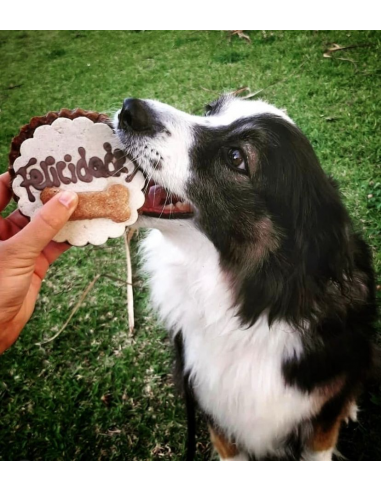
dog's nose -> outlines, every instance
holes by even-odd
[[[122,109],[119,115],[119,119],[120,125],[123,129],[132,129],[137,132],[138,132],[150,129],[151,125],[151,119],[148,107],[147,106],[144,101],[138,99],[132,98],[128,98],[124,100]]]

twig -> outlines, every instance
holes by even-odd
[[[69,317],[66,321],[62,327],[54,336],[47,340],[39,343],[36,343],[36,345],[41,346],[51,342],[57,338],[65,329],[68,325],[73,317],[76,313],[87,296],[92,289],[99,278],[100,278],[101,274],[97,274],[94,278],[89,284],[81,296],[79,300],[73,309]]]
[[[7,87],[5,87],[5,90],[12,90],[20,87],[24,84],[22,83],[14,85],[10,85]]]
[[[237,89],[230,92],[229,94],[235,96],[236,96],[244,92],[250,92],[250,88],[247,86],[242,86],[244,87],[237,88]]]
[[[249,90],[251,89],[247,86],[243,86],[228,93],[232,95],[237,95],[243,92],[251,91]],[[200,86],[200,90],[201,89],[207,92],[219,94],[220,96],[221,92],[217,90],[213,90]]]
[[[338,60],[347,61],[355,65],[356,67],[357,65],[355,61],[351,59],[342,57],[337,57],[334,59]]]
[[[132,275],[132,270],[130,248],[130,242],[135,232],[134,228],[125,231],[124,240],[126,252],[126,257],[127,279],[127,307],[128,319],[129,335],[133,337],[134,331],[134,311],[133,298]]]
[[[200,86],[200,89],[204,90],[204,91],[212,93],[219,94],[219,91],[217,90],[213,90],[206,88],[202,86]]]
[[[357,64],[353,59],[335,56],[333,56],[330,54],[328,53],[332,53],[327,51],[328,52],[325,52],[323,56],[324,58],[328,58],[332,60],[338,60],[345,61],[349,62],[353,64],[355,69],[355,73],[358,71]],[[337,50],[339,49],[335,50],[333,51],[339,51]],[[352,46],[355,47],[357,46]],[[343,49],[345,49],[344,47]]]
[[[125,285],[126,282],[123,280],[112,275],[106,274],[103,273],[102,276],[109,280],[111,280],[115,282],[118,282],[124,285]]]
[[[260,93],[266,90],[267,89],[261,89],[259,90],[242,97],[242,99],[248,99],[254,97]],[[272,87],[270,86],[272,85],[268,86],[268,87]],[[271,84],[274,85],[276,84]]]
[[[298,67],[298,68],[286,77],[283,79],[277,81],[269,85],[265,88],[259,90],[253,93],[251,93],[246,96],[242,97],[242,99],[248,99],[253,97],[264,91],[268,90],[269,88],[282,83],[294,76],[302,67],[305,63],[305,61],[303,61]]]
[[[353,60],[348,58],[340,57],[335,57],[336,60],[339,60],[348,61],[352,63],[357,63]]]
[[[331,48],[329,48],[325,51],[323,56],[331,58],[330,53],[332,53],[338,51],[352,49],[356,48],[373,46],[375,44],[373,43],[360,44],[354,45],[344,46],[344,47],[334,43]]]

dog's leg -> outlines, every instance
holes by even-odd
[[[223,461],[247,461],[249,460],[248,456],[244,453],[241,452],[239,453],[233,457],[224,459],[220,459]]]
[[[324,413],[316,419],[313,425],[313,433],[302,455],[302,459],[306,461],[331,461],[337,443],[342,422],[349,419],[356,420],[357,411],[357,407],[354,401],[344,406],[343,410],[334,418],[330,419],[326,419]]]
[[[178,332],[174,339],[174,343],[176,359],[174,378],[175,384],[184,397],[187,417],[187,438],[185,460],[188,461],[193,461],[195,456],[196,448],[196,407],[191,386],[189,382],[189,374],[184,374],[184,346],[182,333]]]
[[[209,425],[209,430],[212,443],[219,456],[221,461],[247,461],[248,457],[244,453],[240,452],[235,444],[228,441],[224,435],[220,431],[216,431],[214,428]]]
[[[332,457],[337,441],[342,419],[338,419],[334,424],[328,427],[323,424],[317,422],[314,426],[313,433],[302,456],[303,461],[331,461]]]

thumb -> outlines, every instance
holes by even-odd
[[[64,191],[55,196],[45,204],[33,218],[30,223],[15,236],[10,241],[17,243],[18,248],[22,249],[28,256],[37,257],[41,252],[50,242],[67,222],[74,211],[78,203],[78,195],[71,191]]]

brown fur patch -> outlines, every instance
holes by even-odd
[[[333,379],[329,382],[317,388],[314,393],[317,397],[317,400],[321,406],[321,407],[328,401],[336,395],[340,393],[344,387],[345,383],[346,383],[347,379],[345,375],[340,375]]]
[[[244,149],[246,153],[248,160],[248,165],[250,173],[251,176],[255,174],[258,171],[259,159],[258,151],[250,145],[249,144],[244,146]]]
[[[209,425],[209,429],[211,441],[215,449],[218,453],[221,459],[226,459],[235,457],[239,452],[237,446],[233,443],[229,442],[221,432],[218,432]]]
[[[310,440],[308,446],[311,450],[316,452],[325,451],[331,449],[335,447],[337,442],[342,421],[349,417],[350,413],[350,408],[353,403],[352,401],[347,403],[338,417],[333,423],[329,424],[323,421],[316,421],[313,425],[313,433]]]
[[[279,247],[280,243],[280,239],[278,234],[276,234],[272,220],[268,217],[264,217],[256,222],[253,231],[253,239],[252,246],[246,250],[246,258],[245,265],[249,264],[258,266],[261,265],[271,252],[275,252]]]
[[[256,223],[256,233],[258,237],[258,241],[265,246],[268,251],[274,252],[279,246],[279,239],[275,233],[273,223],[270,218],[266,217]]]
[[[318,452],[328,450],[335,447],[338,437],[342,419],[339,419],[328,429],[325,428],[324,424],[318,423],[315,424],[312,438],[308,446],[312,451]]]
[[[236,248],[231,252],[234,262],[243,265],[244,273],[246,273],[248,265],[259,268],[268,257],[269,254],[274,252],[280,247],[280,235],[274,229],[274,225],[272,221],[269,217],[262,217],[253,224],[246,222],[242,222],[241,226],[243,227],[249,236],[250,241],[248,240],[243,246],[239,243],[236,244]]]

